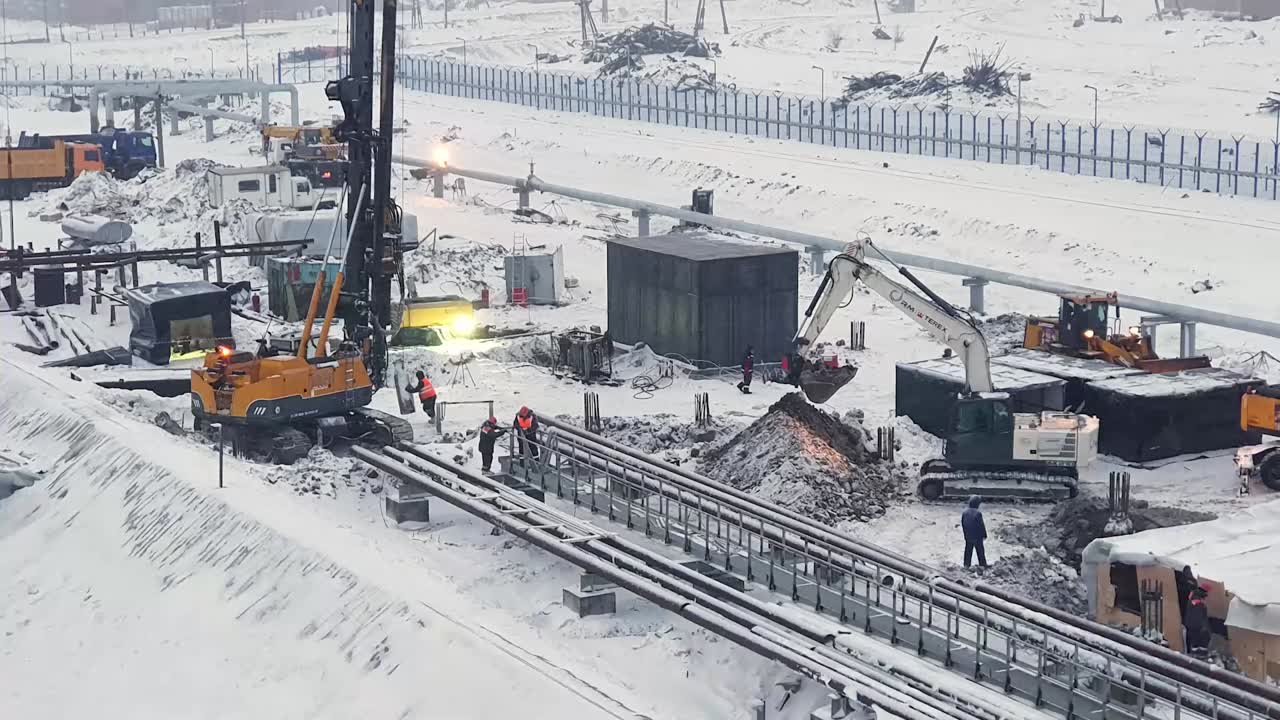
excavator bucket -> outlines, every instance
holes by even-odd
[[[810,402],[817,404],[824,403],[843,387],[853,380],[857,372],[857,367],[846,365],[834,369],[825,367],[806,368],[800,374],[798,381],[798,386]]]

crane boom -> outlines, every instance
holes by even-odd
[[[925,286],[905,269],[899,269],[927,298],[887,276],[865,260],[866,249],[872,245],[869,240],[861,239],[848,244],[845,250],[831,261],[817,293],[807,309],[795,340],[797,346],[811,346],[821,334],[837,309],[846,302],[859,281],[889,301],[923,328],[930,336],[953,350],[962,360],[965,370],[967,391],[985,394],[994,391],[990,370],[990,358],[985,338],[975,325]]]

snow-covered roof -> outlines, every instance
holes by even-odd
[[[990,369],[993,384],[996,391],[1011,391],[1027,388],[1057,385],[1062,386],[1062,379],[1018,368],[993,364]],[[946,359],[933,358],[911,363],[898,363],[898,367],[911,368],[923,373],[942,377],[962,384],[965,380],[965,370],[959,358]]]
[[[609,243],[697,261],[784,254],[798,254],[794,248],[741,240],[702,232],[673,232],[668,234],[634,238],[609,238]]]
[[[208,169],[208,173],[219,176],[231,176],[251,174],[257,175],[266,174],[274,174],[288,170],[282,165],[271,165],[269,166],[237,167],[212,167]]]
[[[1280,549],[1280,500],[1274,500],[1215,520],[1187,525],[1154,529],[1130,535],[1095,539],[1083,550],[1084,564],[1120,562],[1136,565],[1162,565],[1177,570],[1189,565],[1196,576],[1220,582],[1232,596],[1226,620],[1229,625],[1280,636],[1280,585],[1275,575]]]
[[[1047,352],[1041,350],[1015,349],[1007,354],[991,358],[994,364],[1018,368],[1066,379],[1092,381],[1141,374],[1142,370],[1125,367],[1101,360],[1074,357]]]
[[[1210,367],[1192,369],[1174,373],[1149,373],[1108,379],[1091,383],[1092,387],[1134,397],[1178,396],[1236,388],[1243,388],[1248,385],[1261,383],[1261,381],[1221,368]]]

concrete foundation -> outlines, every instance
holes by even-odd
[[[612,614],[616,612],[616,594],[612,591],[607,590],[585,591],[576,588],[563,588],[563,604],[582,618],[597,615]]]
[[[385,511],[387,516],[396,523],[413,522],[424,523],[429,522],[429,506],[428,495],[415,495],[411,496],[403,495],[397,498],[389,496],[385,497]]]
[[[989,284],[987,280],[978,278],[968,278],[961,281],[962,285],[969,288],[970,297],[969,309],[973,312],[984,313],[984,287]]]

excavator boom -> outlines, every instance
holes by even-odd
[[[883,297],[916,322],[932,337],[953,350],[962,360],[965,368],[967,391],[985,393],[994,391],[991,378],[989,353],[985,339],[972,322],[903,268],[898,270],[922,292],[917,292],[886,275],[866,261],[866,250],[874,247],[869,240],[861,239],[848,244],[845,250],[831,261],[817,293],[808,308],[795,339],[797,348],[812,347],[836,311],[846,303],[859,282]],[[831,371],[811,370],[800,375],[799,385],[812,402],[823,402],[852,378],[851,372],[837,376]]]

